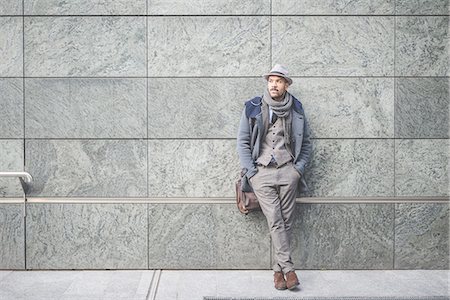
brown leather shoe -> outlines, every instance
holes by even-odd
[[[294,289],[299,285],[299,281],[295,272],[293,271],[291,271],[286,274],[286,287],[290,290]]]
[[[282,272],[275,272],[274,275],[274,280],[275,288],[279,290],[285,290],[287,287],[286,282],[284,276]]]

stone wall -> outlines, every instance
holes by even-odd
[[[311,128],[314,152],[306,177],[311,192],[299,199],[295,232],[295,262],[298,269],[449,269],[449,228],[449,0],[322,0],[254,0],[250,1],[220,0],[94,0],[0,0],[0,171],[27,171],[35,178],[28,193],[25,219],[18,180],[0,178],[0,265],[0,269],[228,269],[270,269],[271,243],[264,217],[259,213],[242,217],[233,204],[233,183],[239,171],[235,137],[244,101],[263,92],[266,82],[260,77],[276,63],[286,64],[295,81],[289,90],[303,102]]]

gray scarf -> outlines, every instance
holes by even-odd
[[[262,107],[262,114],[264,127],[266,132],[268,131],[269,117],[269,110],[268,105],[272,108],[273,113],[274,113],[280,118],[283,123],[284,133],[284,137],[286,148],[289,149],[291,133],[292,116],[291,109],[293,102],[293,97],[289,92],[285,91],[284,97],[282,101],[277,101],[272,98],[269,93],[268,89],[266,89],[263,96]]]

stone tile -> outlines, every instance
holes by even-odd
[[[403,298],[409,296],[447,295],[446,291],[443,286],[439,288],[420,292],[419,288],[424,288],[427,283],[447,276],[436,276],[434,271],[423,273],[421,280],[413,280],[408,276],[410,271],[393,271],[387,270],[359,271],[348,270],[342,271],[337,270],[329,271],[303,270],[297,272],[301,283],[301,289],[292,291],[279,291],[273,288],[273,282],[272,271],[267,270],[261,271],[181,271],[163,271],[156,300],[177,299],[201,300],[205,296],[228,297],[260,299],[271,297],[278,299],[299,299],[305,297],[324,297],[328,298],[337,297],[349,298],[354,297],[386,297]],[[399,282],[397,276],[399,272],[407,272],[404,276],[405,280]]]
[[[272,51],[273,61],[286,65],[291,75],[312,76],[389,76],[394,74],[394,17],[329,17],[311,16],[309,17],[273,17],[272,34]]]
[[[2,92],[0,95],[0,138],[23,138],[23,80],[19,78],[0,78],[0,89]]]
[[[395,171],[395,188],[397,196],[449,196],[449,188],[448,165],[450,157],[449,151],[450,141],[442,139],[438,140],[429,139],[427,140],[396,140]]]
[[[0,0],[0,15],[21,15],[23,11],[22,8],[22,1],[20,0]]]
[[[26,140],[26,162],[27,170],[35,179],[31,186],[30,196],[37,196],[106,197],[139,197],[146,196],[147,190],[146,171],[147,173],[146,141],[140,140]]]
[[[449,138],[449,110],[450,102],[448,78],[397,78],[395,111],[396,119],[395,129],[397,138]]]
[[[93,1],[85,0],[73,0],[69,1],[61,0],[25,0],[24,3],[25,14],[28,15],[141,15],[146,14],[146,0],[137,0],[133,1],[119,0],[97,0]]]
[[[152,17],[148,19],[149,52],[148,63],[149,67],[148,72],[149,76],[255,76],[260,76],[270,68],[270,34],[269,17]]]
[[[2,224],[0,227],[0,269],[22,269],[25,267],[24,246],[24,223],[23,204],[7,204],[1,203],[1,197],[0,199],[0,224]]]
[[[68,79],[60,78],[56,79],[26,79],[26,138],[145,138],[147,129],[146,79],[115,79],[95,78],[78,79],[74,78]]]
[[[143,271],[127,270],[117,271],[87,271],[79,272],[78,275],[66,291],[62,294],[60,299],[77,299],[85,297],[91,299],[131,299],[140,298],[144,300],[146,299],[146,294],[138,294],[138,290],[142,277],[149,273],[153,274],[154,271]],[[147,292],[150,287],[150,282],[147,282]]]
[[[26,76],[56,77],[64,76],[145,76],[146,37],[145,30],[145,17],[27,17],[25,21],[25,68]]]
[[[256,297],[250,299],[263,299],[266,297],[276,297],[273,299],[286,299],[286,291],[282,291],[274,289],[273,284],[273,271],[262,270],[250,271],[238,271],[240,272],[230,271],[215,272],[218,280],[217,289],[217,297],[236,297],[238,300],[244,294],[248,297]],[[289,294],[294,295],[297,291],[289,291]]]
[[[148,137],[154,138],[236,138],[244,101],[258,95],[262,95],[265,88],[265,82],[260,78],[156,78],[149,80],[149,109],[148,118],[149,130]]]
[[[0,140],[0,172],[19,172],[24,170],[23,140]],[[21,186],[19,178],[7,177],[0,177],[0,202],[2,197],[16,197],[23,198],[23,190]]]
[[[234,197],[235,193],[234,184],[239,172],[239,164],[236,149],[236,140],[149,140],[148,149],[148,158],[149,162],[148,171],[149,197]]]
[[[396,204],[395,241],[395,269],[449,269],[449,204],[425,203],[403,203],[401,204]]]
[[[403,15],[449,15],[449,0],[396,0],[396,13]]]
[[[299,0],[295,1],[285,0],[272,0],[272,13],[275,14],[300,15],[394,15],[395,0],[383,0],[379,1],[363,0],[342,0],[344,1],[326,0],[319,1],[311,0]]]
[[[438,16],[426,17],[397,17],[396,22],[396,76],[450,76],[449,59],[449,17]]]
[[[253,0],[249,1],[229,0],[188,0],[190,1],[182,0],[149,0],[148,13],[150,15],[247,15],[270,14],[270,0]]]
[[[246,216],[241,214],[233,204],[158,204],[160,205],[149,205],[149,269],[255,269],[268,268],[270,264],[270,239],[265,218],[261,213],[250,214]]]
[[[28,218],[26,226],[27,242],[27,267],[31,269],[147,269],[147,227],[146,204],[28,204],[27,209]]]
[[[341,197],[372,196],[376,197],[385,196],[394,196],[394,144],[393,140],[380,139],[363,139],[327,140],[313,140],[313,152],[311,157],[310,164],[305,174],[305,178],[309,188],[308,196],[325,197]]]
[[[0,296],[5,296],[1,299],[56,299],[54,298],[60,295],[69,287],[71,282],[76,278],[77,274],[76,272],[61,271],[57,272],[48,271],[30,272],[14,272],[5,279],[0,282]]]
[[[297,217],[294,226],[293,260],[296,268],[305,269],[391,269],[393,262],[393,248],[394,234],[393,230],[394,218],[394,204],[302,204],[297,206]]]
[[[13,271],[4,271],[0,270],[0,282],[5,278],[10,275],[11,275]]]
[[[170,299],[185,300],[200,300],[204,299],[203,296],[210,295],[216,295],[217,288],[218,284],[217,271],[188,271],[182,270],[178,271],[168,270],[164,270],[161,275],[161,276],[155,300],[166,300]]]
[[[317,138],[394,138],[394,80],[385,78],[294,78],[289,90],[294,96],[298,97],[304,106],[311,130],[312,137]]]
[[[18,77],[23,76],[23,26],[21,17],[0,17],[0,57],[2,58],[0,61],[0,77]]]

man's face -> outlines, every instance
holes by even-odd
[[[269,76],[267,81],[268,83],[268,87],[269,93],[272,98],[277,101],[281,101],[283,96],[289,85],[286,80],[282,77],[271,75],[273,76]]]

